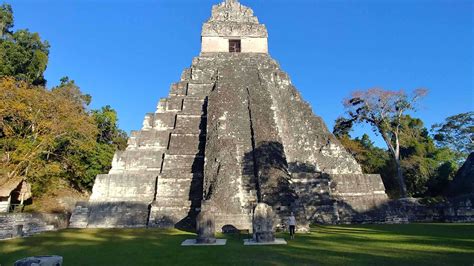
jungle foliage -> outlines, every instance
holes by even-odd
[[[345,147],[361,165],[364,173],[380,173],[388,193],[393,197],[403,196],[424,197],[435,197],[444,196],[453,178],[470,151],[472,152],[472,146],[473,126],[472,112],[461,114],[447,118],[445,124],[435,124],[432,134],[425,127],[422,120],[400,112],[399,108],[395,107],[394,112],[398,111],[398,115],[391,118],[387,115],[383,117],[386,121],[379,120],[381,130],[377,127],[377,123],[363,120],[377,121],[377,116],[382,112],[377,112],[365,119],[366,112],[358,101],[358,109],[349,111],[349,118],[339,118],[336,122],[333,132]],[[388,144],[387,149],[377,148],[366,133],[360,138],[350,138],[350,132],[356,122],[368,122],[374,125],[373,129],[376,134],[380,135],[385,131],[384,141],[394,146],[398,145],[398,165],[393,151]],[[406,189],[406,193],[401,192],[398,175],[403,174],[404,185]],[[375,96],[374,102],[383,103],[377,99],[381,96],[389,93],[381,90],[380,96]],[[388,107],[384,104],[382,109]],[[471,120],[467,114],[471,114]],[[391,126],[384,126],[385,123]]]
[[[48,90],[45,86],[46,82],[43,75],[48,60],[49,46],[46,41],[42,41],[37,33],[31,33],[27,30],[12,31],[13,23],[13,14],[10,6],[4,3],[0,8],[0,28],[1,32],[0,45],[0,113],[0,185],[12,178],[21,177],[32,184],[33,195],[45,192],[53,183],[65,180],[72,186],[80,190],[90,190],[96,175],[109,170],[114,152],[118,149],[125,149],[127,134],[119,129],[117,114],[113,108],[106,106],[96,110],[90,110],[91,96],[83,93],[73,80],[66,77],[61,79],[61,84]]]
[[[43,74],[47,67],[50,44],[46,41],[42,41],[39,34],[30,32],[28,29],[21,29],[16,31],[12,31],[14,24],[13,12],[11,6],[3,3],[0,7],[0,63],[0,77],[10,76],[14,77],[18,80],[25,81],[34,85],[45,85],[46,81]]]

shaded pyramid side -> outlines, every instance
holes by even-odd
[[[204,185],[204,199],[206,204],[217,210],[216,223],[218,227],[235,226],[249,217],[256,202],[266,202],[274,208],[280,219],[279,224],[283,226],[284,220],[291,210],[299,214],[301,224],[313,221],[329,223],[337,222],[342,214],[361,212],[379,205],[386,201],[387,197],[380,175],[364,175],[356,161],[327,129],[321,118],[314,115],[309,105],[303,101],[285,73],[281,71],[277,63],[266,55],[238,55],[220,54],[218,55],[202,55],[199,60],[213,62],[209,67],[216,68],[217,78],[216,84],[209,96]]]
[[[288,165],[288,171],[291,176],[291,184],[298,196],[298,201],[296,205],[303,205],[306,219],[312,222],[329,223],[339,222],[346,213],[356,214],[381,205],[388,200],[382,180],[380,176],[363,174],[360,166],[328,129],[321,117],[314,114],[310,105],[303,100],[297,89],[293,86],[289,77],[279,66],[275,61],[271,60],[266,64],[262,64],[260,68],[261,80],[271,96],[273,113],[285,153]]]

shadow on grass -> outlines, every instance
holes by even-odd
[[[180,247],[181,242],[189,238],[195,238],[194,234],[172,229],[87,229],[67,230],[46,233],[28,238],[10,240],[0,242],[0,264],[11,265],[16,260],[26,256],[52,254],[64,256],[65,265],[236,265],[418,265],[472,265],[474,261],[474,224],[411,224],[409,225],[370,225],[348,226],[313,226],[309,234],[298,234],[296,240],[290,240],[287,246],[243,246],[242,241],[248,234],[218,235],[229,240],[227,246],[198,247]],[[278,237],[288,237],[283,233],[279,233]]]

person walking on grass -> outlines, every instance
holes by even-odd
[[[289,217],[288,216],[288,221],[290,237],[292,239],[294,239],[296,224],[296,220],[293,212],[292,211]]]

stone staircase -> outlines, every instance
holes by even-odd
[[[86,202],[78,202],[75,207],[71,215],[69,222],[69,228],[86,228],[88,223],[88,218],[89,212],[88,203]]]
[[[318,223],[337,223],[339,219],[337,211],[337,205],[335,205],[336,201],[331,197],[332,192],[331,185],[331,181],[329,177],[318,172],[308,171],[303,170],[292,173],[292,185],[295,191],[299,196],[299,203],[305,206],[304,214],[305,212],[306,217],[304,217],[306,221],[314,221]]]
[[[174,120],[169,123],[169,141],[163,156],[163,161],[157,183],[155,200],[151,204],[148,227],[166,227],[193,228],[195,224],[195,218],[200,208],[202,197],[203,169],[207,118],[206,114],[207,106],[207,95],[212,88],[214,84],[183,80],[171,86],[169,97],[160,101],[156,117],[166,116],[170,113],[174,113]]]

